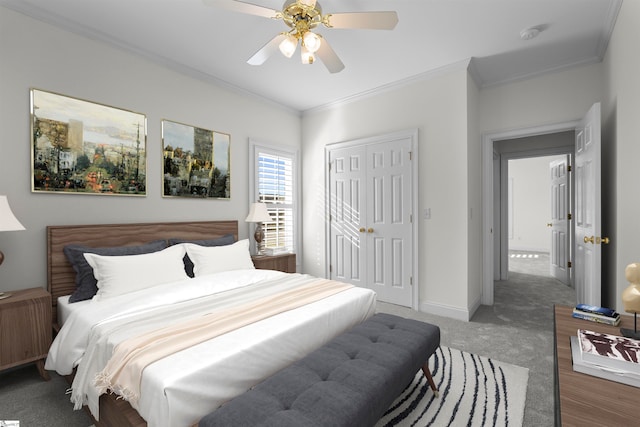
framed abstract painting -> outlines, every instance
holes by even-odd
[[[146,115],[37,89],[31,89],[31,115],[32,191],[71,194],[127,195],[146,196]]]
[[[162,120],[163,157],[163,196],[170,197],[205,198],[214,199],[230,199],[230,135],[228,134],[167,120]]]

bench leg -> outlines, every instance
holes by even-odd
[[[428,362],[423,365],[422,370],[435,396],[437,397],[439,396],[439,392],[436,386],[429,368],[428,366]]]

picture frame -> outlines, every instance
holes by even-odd
[[[32,163],[31,174],[32,192],[71,194],[146,196],[146,152],[147,122],[144,114],[55,93],[33,88],[30,90],[31,116],[31,145]]]
[[[163,197],[172,197],[201,198],[208,199],[230,199],[230,134],[219,132],[169,120],[162,120],[163,166]]]

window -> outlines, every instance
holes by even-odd
[[[255,175],[252,201],[259,201],[267,204],[267,209],[272,218],[271,222],[262,224],[265,231],[265,248],[277,251],[295,252],[297,245],[297,201],[296,170],[297,152],[284,148],[275,148],[271,146],[261,145],[251,142],[253,164],[251,169]]]

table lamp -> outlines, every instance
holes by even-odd
[[[14,215],[10,208],[8,201],[7,196],[3,195],[0,195],[0,232],[9,231],[14,231],[25,230],[24,226],[20,223]],[[0,266],[4,260],[4,254],[0,250]]]
[[[625,312],[634,314],[634,330],[622,328],[619,330],[624,337],[635,339],[640,339],[640,334],[637,329],[637,313],[640,312],[640,263],[632,263],[627,266],[625,270],[625,277],[629,282],[629,286],[622,292],[622,300]]]
[[[260,255],[264,254],[264,242],[263,242],[265,235],[262,225],[263,222],[269,222],[273,220],[268,212],[266,204],[260,202],[256,202],[251,204],[249,213],[245,220],[247,222],[253,222],[257,223],[255,231],[254,236],[257,246],[257,254]]]

